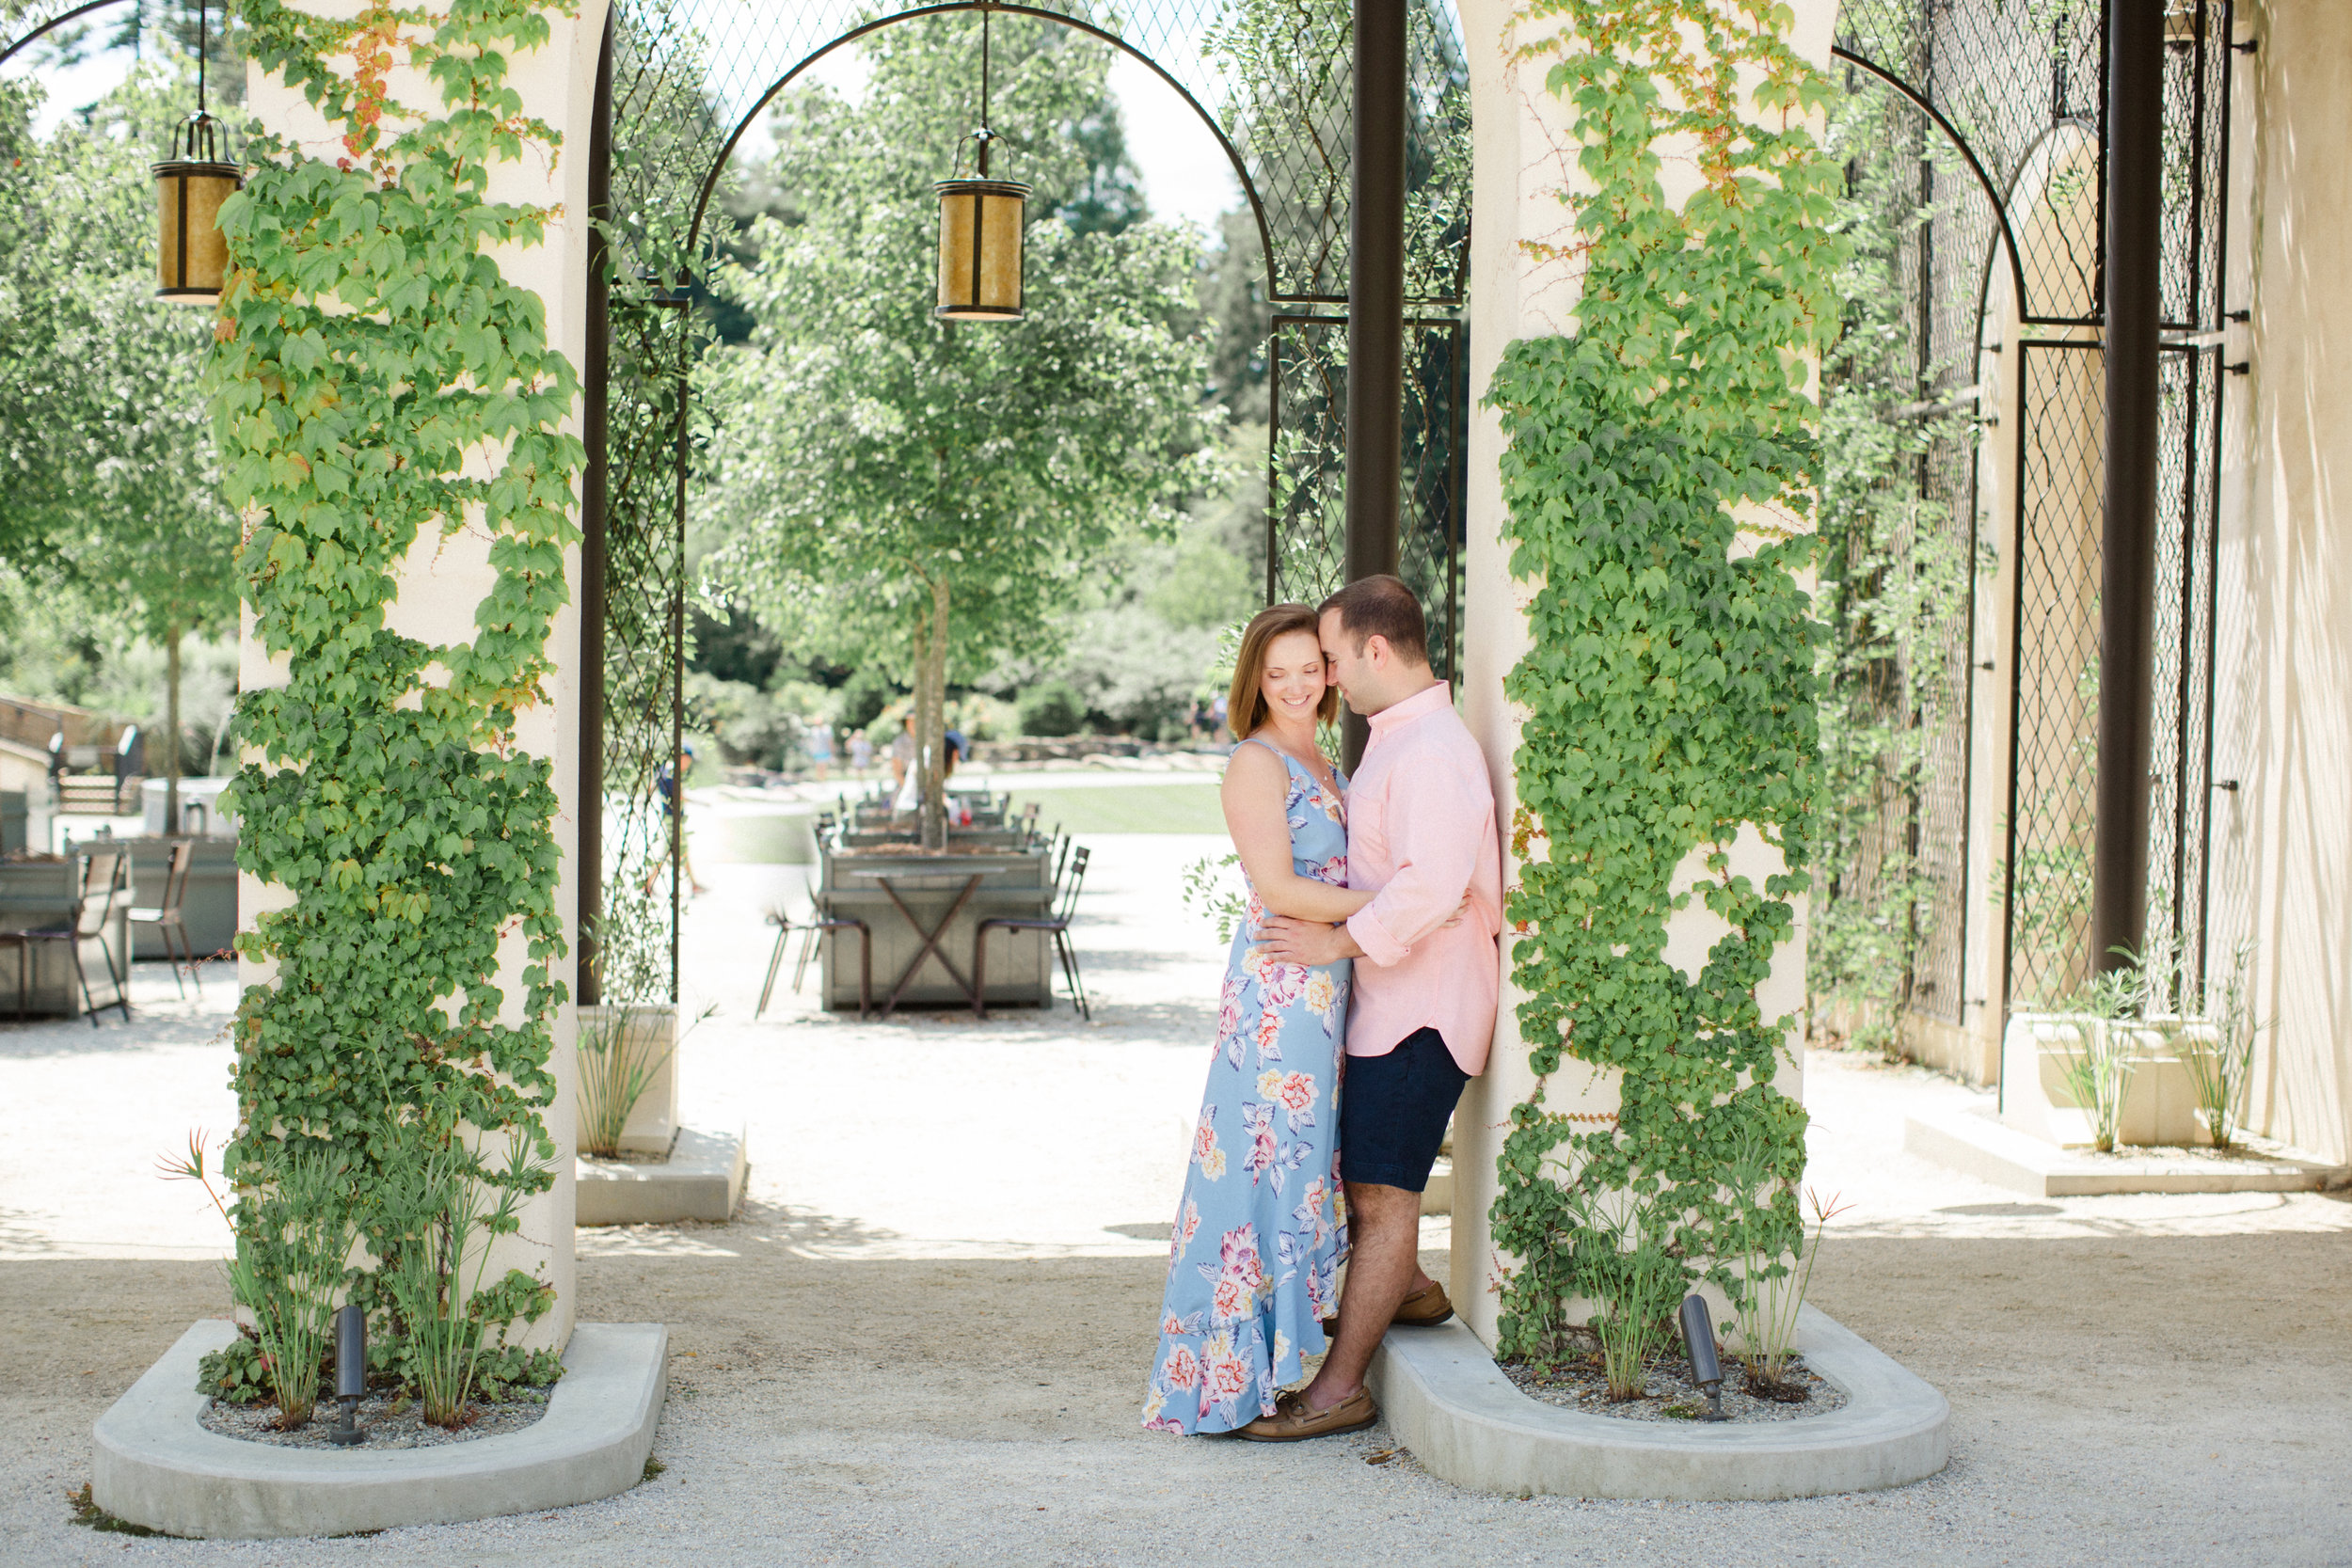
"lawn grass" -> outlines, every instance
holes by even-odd
[[[1222,833],[1226,832],[1217,788],[1211,783],[1097,788],[1074,787],[1013,792],[1016,816],[1032,799],[1040,803],[1040,825],[1048,830],[1057,825],[1076,835],[1116,833]]]

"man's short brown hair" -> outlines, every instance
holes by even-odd
[[[1409,661],[1427,663],[1428,646],[1424,616],[1414,593],[1397,577],[1381,573],[1355,580],[1329,596],[1320,606],[1317,616],[1338,611],[1342,631],[1353,639],[1358,653],[1373,635],[1385,639],[1393,654]]]

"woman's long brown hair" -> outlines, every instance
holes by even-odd
[[[1319,637],[1319,619],[1316,611],[1301,603],[1274,605],[1255,615],[1244,629],[1228,700],[1228,722],[1236,740],[1246,737],[1265,722],[1268,708],[1262,688],[1268,651],[1273,641],[1293,632],[1306,632],[1311,638]],[[1339,691],[1328,684],[1316,712],[1320,722],[1331,723],[1338,714]]]

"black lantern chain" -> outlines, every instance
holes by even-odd
[[[967,139],[977,144],[976,178],[941,181],[933,186],[941,203],[937,304],[934,316],[948,321],[1010,321],[1023,317],[1023,246],[1025,203],[1033,189],[1027,183],[990,179],[990,155],[997,135],[990,124],[992,6],[983,4],[978,127]]]

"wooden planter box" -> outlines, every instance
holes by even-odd
[[[898,1006],[968,1007],[971,995],[940,962],[941,954],[967,980],[973,975],[976,937],[980,920],[996,917],[1039,918],[1047,914],[1053,896],[1051,866],[1043,850],[967,850],[961,844],[939,855],[891,847],[856,852],[830,851],[822,857],[818,900],[836,918],[862,919],[871,931],[873,1004],[881,1008],[921,951],[925,937],[963,899],[941,933],[936,953],[927,954],[898,997]],[[998,930],[990,934],[986,970],[986,1000],[989,1006],[1045,1006],[1050,1000],[1051,943],[1044,932]],[[856,1009],[859,1005],[859,938],[852,930],[827,932],[821,947],[822,995],[828,1010]],[[893,891],[923,927],[918,932],[890,895]],[[980,879],[964,897],[966,882]]]
[[[0,930],[22,930],[62,926],[70,919],[79,865],[73,858],[18,861],[0,864]],[[63,942],[37,944],[24,956],[29,982],[25,1008],[28,1015],[76,1017],[84,1010],[72,958]],[[102,1008],[117,1001],[114,973],[127,972],[127,898],[113,909],[99,936],[82,942],[82,958],[94,1003]],[[19,952],[12,946],[0,949],[0,1018],[13,1018],[18,1002]]]

